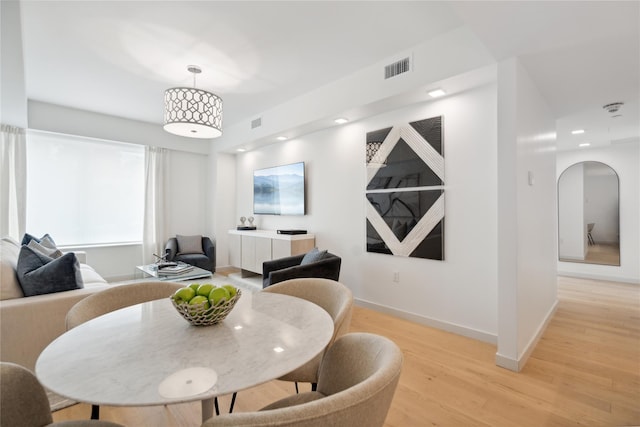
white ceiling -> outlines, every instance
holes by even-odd
[[[185,66],[195,63],[204,69],[197,79],[197,86],[214,92],[223,97],[225,126],[255,117],[264,111],[455,28],[467,25],[498,60],[518,55],[558,119],[558,141],[568,147],[576,146],[577,138],[564,135],[569,130],[582,127],[588,131],[582,136],[595,144],[613,140],[637,139],[640,134],[640,2],[597,2],[418,2],[337,2],[108,1],[21,1],[27,97],[31,99],[161,124],[163,90],[175,86],[193,84]],[[601,105],[618,101],[626,102],[621,117],[612,120]]]

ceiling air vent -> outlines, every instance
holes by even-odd
[[[385,80],[407,72],[410,71],[410,56],[405,58],[391,64],[385,66]]]
[[[251,121],[251,129],[254,129],[261,126],[261,117],[260,117]]]

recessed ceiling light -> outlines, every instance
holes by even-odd
[[[585,133],[585,130],[583,129],[577,129],[570,132],[574,135],[581,134]]]
[[[274,352],[279,353],[283,352],[284,350],[285,349],[279,346],[278,347],[274,347],[273,350]]]
[[[349,120],[345,118],[338,118],[334,120],[335,123],[340,124],[344,124],[348,122]]]
[[[244,148],[237,148],[236,152],[237,151],[240,152],[244,152],[247,150]]]
[[[579,147],[587,147],[591,145],[590,143],[583,143],[579,144]]]
[[[284,141],[288,139],[286,136],[279,136],[278,135],[277,140],[282,141]]]
[[[439,97],[446,95],[446,92],[442,89],[439,88],[428,92],[429,95],[434,98]]]

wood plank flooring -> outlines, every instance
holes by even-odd
[[[626,284],[559,277],[559,305],[555,315],[522,372],[516,373],[495,366],[495,346],[431,328],[359,307],[355,308],[351,330],[378,333],[393,339],[403,350],[405,358],[402,375],[385,426],[390,427],[425,426],[629,426],[640,425],[640,287]],[[200,407],[198,403],[159,407],[131,408],[101,407],[101,417],[129,426],[198,426],[200,422]],[[255,410],[295,391],[291,383],[273,381],[238,394],[235,411]],[[54,413],[54,420],[80,419],[89,417],[89,405],[80,404]],[[222,408],[228,408],[230,399],[226,395],[220,399]]]

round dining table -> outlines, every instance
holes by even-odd
[[[66,332],[46,347],[37,360],[35,371],[38,378],[45,387],[64,397],[96,406],[136,406],[163,405],[193,401],[202,401],[202,421],[212,417],[214,398],[246,389],[275,379],[303,365],[325,349],[333,334],[333,320],[325,310],[309,301],[285,295],[259,292],[244,292],[233,309],[222,322],[209,326],[193,326],[180,316],[168,298],[130,306],[95,318]]]

